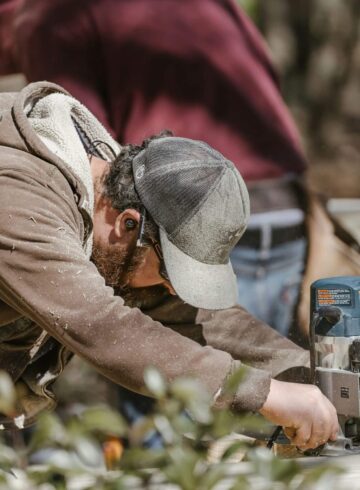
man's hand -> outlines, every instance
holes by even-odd
[[[259,411],[264,417],[275,424],[283,426],[285,434],[291,441],[295,445],[303,450],[315,448],[325,443],[329,440],[336,440],[339,427],[336,411],[332,404],[321,392],[315,385],[309,385],[283,382],[271,379],[270,392],[263,406]]]

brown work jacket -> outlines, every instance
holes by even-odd
[[[54,406],[55,400],[50,388],[74,352],[91,363],[100,373],[117,383],[140,393],[146,393],[143,381],[144,369],[150,365],[159,369],[169,381],[179,376],[196,376],[213,395],[215,404],[222,405],[221,395],[225,380],[243,362],[249,366],[246,377],[230,403],[235,410],[258,410],[266,400],[271,377],[307,363],[307,353],[253,317],[239,306],[220,311],[205,311],[192,307],[156,288],[138,292],[139,299],[130,306],[109,287],[83,250],[92,231],[92,219],[82,206],[85,191],[83,183],[71,173],[63,161],[49,150],[38,137],[29,122],[24,109],[30,100],[55,92],[66,93],[62,88],[46,82],[30,84],[18,94],[0,94],[0,369],[5,369],[22,388],[22,400],[15,423],[19,427],[31,423],[40,410]],[[13,420],[0,420],[4,427],[11,426]]]

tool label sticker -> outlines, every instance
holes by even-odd
[[[330,305],[341,306],[352,306],[352,299],[351,290],[343,288],[336,289],[317,289],[317,301],[319,306],[326,306]]]

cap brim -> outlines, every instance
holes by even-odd
[[[194,259],[183,252],[168,240],[165,232],[160,227],[160,237],[163,254],[167,272],[172,285],[174,289],[180,298],[187,303],[193,306],[205,309],[225,309],[237,304],[237,288],[236,277],[233,271],[230,261],[226,264],[215,265],[205,264]]]

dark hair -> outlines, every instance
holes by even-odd
[[[170,131],[165,130],[158,134],[144,140],[141,145],[134,145],[130,144],[123,146],[121,151],[117,157],[110,163],[110,168],[103,181],[103,195],[110,200],[113,208],[121,212],[127,209],[134,209],[141,211],[143,205],[135,188],[132,166],[132,161],[140,152],[146,148],[152,140],[165,137],[174,136]],[[150,238],[158,239],[158,228],[151,216],[147,212],[145,224],[145,235],[152,237]]]

